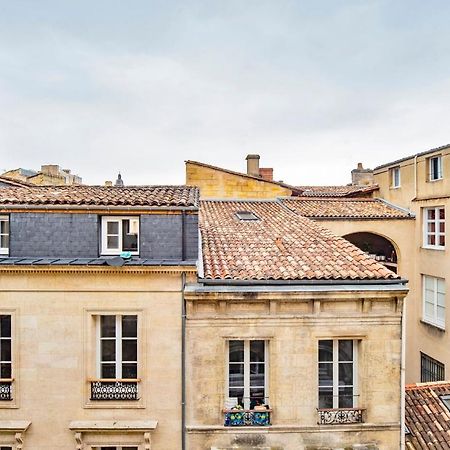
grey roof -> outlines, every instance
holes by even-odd
[[[113,260],[117,260],[118,257],[83,258],[50,258],[46,257],[38,258],[19,258],[10,257],[6,258],[0,258],[0,265],[30,266],[28,265],[39,266],[49,265],[54,266],[73,266],[78,265],[87,266],[105,266]],[[160,260],[136,258],[132,258],[123,260],[123,266],[180,266],[196,266],[196,260]]]
[[[422,156],[442,150],[450,148],[450,144],[447,144],[442,146],[427,150],[423,152],[418,153],[393,161],[389,163],[386,163],[376,167],[375,168],[374,170],[377,170],[383,168],[406,161],[417,156],[418,157]]]

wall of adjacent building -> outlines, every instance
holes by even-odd
[[[236,174],[200,164],[196,164],[188,161],[186,164],[186,185],[199,187],[201,198],[233,198],[254,199],[275,198],[279,196],[290,196],[292,191],[277,184],[245,175]]]
[[[90,267],[52,268],[19,268],[12,266],[0,271],[0,313],[13,315],[13,378],[14,398],[12,402],[0,401],[0,421],[31,421],[31,426],[24,435],[24,448],[36,450],[72,450],[77,448],[74,433],[68,428],[71,421],[142,421],[155,420],[159,422],[151,437],[153,450],[179,450],[181,445],[181,313],[182,289],[181,268],[154,269],[150,268],[94,268]],[[93,328],[92,315],[101,313],[113,314],[128,313],[139,313],[139,385],[141,401],[89,402],[90,379],[94,374],[96,348],[92,344]],[[137,438],[143,449],[143,436],[119,433],[110,446],[122,442],[132,445]],[[193,268],[189,272],[193,277]]]
[[[411,290],[407,302],[407,319],[408,325],[407,342],[408,350],[407,381],[412,382],[420,382],[420,351],[445,364],[447,380],[450,374],[450,339],[448,333],[450,326],[450,258],[450,148],[445,148],[418,157],[416,162],[413,158],[375,170],[374,175],[375,181],[380,187],[379,196],[393,203],[409,208],[416,216],[415,229],[404,237],[402,246],[410,255],[415,264],[413,270],[408,274]],[[428,275],[445,279],[446,298],[446,332],[423,322],[423,290],[422,275]],[[444,206],[446,215],[446,250],[436,250],[423,248],[424,208]],[[436,181],[428,181],[429,163],[428,157],[442,155],[443,173],[443,179]],[[401,186],[397,188],[392,188],[389,169],[400,165]]]
[[[262,448],[281,450],[312,450],[326,448],[366,448],[385,450],[398,449],[400,440],[400,418],[401,306],[403,293],[357,292],[314,292],[314,286],[308,292],[286,293],[274,292],[238,294],[225,289],[222,293],[201,293],[189,290],[185,295],[187,303],[187,377],[189,381],[187,391],[188,415],[187,419],[189,450],[212,449],[251,448],[256,441]],[[260,339],[268,341],[268,387],[269,404],[272,410],[272,427],[248,430],[243,427],[225,427],[223,410],[227,396],[226,388],[227,370],[227,342],[232,339]],[[365,409],[365,424],[318,426],[318,339],[358,339],[358,359],[359,407]]]

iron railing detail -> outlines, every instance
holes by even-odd
[[[91,381],[91,400],[104,400],[108,401],[113,400],[138,400],[138,382],[134,381]]]
[[[262,411],[248,410],[225,410],[224,413],[224,426],[266,426],[271,425],[271,410]]]
[[[10,381],[0,381],[0,401],[8,401],[12,400],[12,382]]]
[[[318,409],[319,420],[317,424],[323,425],[346,424],[359,423],[363,423],[363,415],[364,409],[356,408],[340,408],[338,409]]]

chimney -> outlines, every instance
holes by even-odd
[[[252,176],[259,177],[260,175],[259,166],[259,162],[260,156],[256,154],[250,154],[246,156],[247,164],[247,174]]]
[[[112,181],[107,180],[106,182],[105,180],[104,186],[109,186],[107,187],[113,186],[113,185]]]
[[[41,172],[46,175],[55,176],[59,176],[60,174],[60,170],[59,165],[41,165]]]
[[[364,169],[362,163],[358,163],[357,168],[352,170],[351,173],[352,181],[352,185],[362,186],[366,185],[370,185],[374,184],[374,181],[373,170],[369,169]]]
[[[273,168],[260,168],[259,170],[259,174],[261,178],[267,181],[273,181]]]
[[[124,185],[120,172],[118,175],[117,181],[116,179],[115,186],[118,187],[123,187]]]

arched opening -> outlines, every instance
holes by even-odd
[[[398,263],[398,255],[393,243],[383,236],[368,232],[358,232],[342,236],[347,240],[359,248],[370,256],[396,273],[397,273]]]

